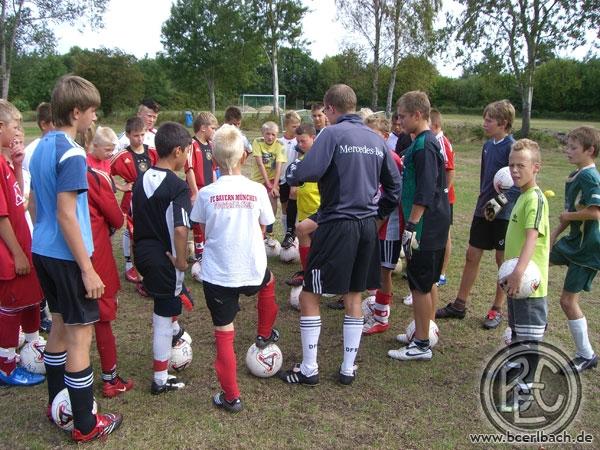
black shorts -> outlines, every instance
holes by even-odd
[[[344,294],[348,292],[361,292],[368,288],[378,288],[380,284],[380,263],[378,237],[375,217],[358,220],[337,220],[321,224],[313,234],[310,252],[304,279],[303,290],[317,294]]]
[[[252,296],[259,292],[271,279],[271,273],[268,267],[261,285],[255,286],[231,287],[225,287],[217,285],[204,281],[203,284],[203,289],[207,305],[211,315],[214,326],[224,326],[233,322],[237,313],[240,309],[239,304],[239,295]]]
[[[33,261],[38,278],[48,304],[51,313],[60,314],[65,325],[85,325],[99,321],[99,308],[97,300],[86,298],[86,292],[81,274],[81,270],[75,261],[64,260],[33,254]]]
[[[491,222],[482,217],[474,216],[471,225],[470,231],[469,244],[473,247],[484,250],[494,250],[504,251],[505,243],[505,238],[508,225],[508,220],[500,219],[496,219]]]
[[[450,205],[450,225],[453,225],[453,206],[455,205],[451,204]]]
[[[401,240],[379,240],[380,254],[380,262],[382,267],[393,270],[396,266],[400,255],[401,245]]]
[[[289,200],[290,194],[290,189],[291,191],[290,185],[286,182],[285,182],[279,185],[279,195],[280,201],[281,203],[285,203]]]
[[[438,250],[413,250],[412,257],[408,262],[406,272],[409,284],[410,291],[418,291],[426,294],[431,291],[433,284],[439,281],[444,259],[445,249]]]

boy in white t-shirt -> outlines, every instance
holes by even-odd
[[[297,206],[296,199],[297,187],[292,187],[287,183],[285,173],[289,164],[297,159],[298,154],[297,150],[296,129],[301,123],[301,118],[294,110],[286,112],[284,119],[284,135],[278,139],[284,147],[287,158],[287,162],[282,164],[279,190],[282,213],[282,223],[285,234],[282,244],[282,248],[289,248],[294,244],[295,234],[295,224],[297,216]]]
[[[237,383],[237,371],[234,341],[235,334],[233,321],[239,309],[239,295],[253,296],[258,293],[257,307],[258,317],[256,347],[263,348],[279,339],[279,331],[273,328],[278,310],[275,295],[275,278],[267,266],[267,260],[263,238],[264,228],[275,221],[269,197],[264,186],[241,175],[241,168],[247,155],[244,151],[242,133],[233,125],[223,125],[215,134],[213,155],[220,167],[221,178],[199,191],[190,218],[202,226],[205,236],[202,276],[204,293],[215,328],[216,358],[215,367],[222,390],[213,397],[213,405],[234,413],[243,410]]]

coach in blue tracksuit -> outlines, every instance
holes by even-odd
[[[365,125],[355,112],[357,100],[354,91],[347,85],[339,84],[331,87],[324,96],[324,112],[332,125],[322,131],[303,160],[294,162],[288,167],[286,178],[290,185],[296,186],[304,182],[318,182],[321,199],[318,221],[319,227],[314,233],[300,301],[301,311],[300,326],[304,361],[279,375],[286,383],[314,385],[319,383],[317,349],[321,325],[319,306],[322,293],[345,294],[344,343],[344,355],[338,379],[343,384],[352,384],[356,373],[355,358],[360,344],[363,322],[361,306],[361,292],[368,288],[378,287],[380,282],[379,250],[376,221],[386,218],[398,205],[401,183],[398,169],[388,153],[385,141]],[[383,190],[378,196],[380,184]]]

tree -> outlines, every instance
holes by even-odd
[[[340,54],[329,57],[325,57],[319,66],[317,87],[318,99],[321,100],[323,95],[330,86],[334,84],[343,83],[352,87],[355,92],[357,97],[358,105],[366,105],[370,103],[371,83],[369,68],[364,64],[366,58],[361,49],[355,48],[346,48]]]
[[[521,135],[526,137],[529,133],[534,83],[534,76],[541,55],[547,55],[561,49],[571,48],[586,43],[586,33],[588,29],[595,29],[600,21],[600,0],[554,0],[550,1],[530,0],[457,0],[466,8],[454,21],[458,37],[468,52],[468,58],[472,59],[474,51],[486,49],[506,58],[511,72],[517,81],[521,95],[522,109],[522,124]],[[464,55],[463,49],[458,55]]]
[[[88,24],[92,27],[102,27],[102,15],[106,8],[108,0],[88,0],[84,2],[76,0],[2,0],[0,16],[0,78],[2,86],[2,98],[6,99],[8,96],[13,63],[16,56],[25,52],[29,49],[41,48],[46,51],[53,48],[54,36],[50,26],[63,23],[84,27]]]
[[[68,72],[64,57],[56,55],[41,55],[34,53],[20,56],[15,59],[12,71],[11,96],[11,101],[18,99],[27,103],[27,109],[34,110],[41,101],[50,101],[51,94],[57,79]]]
[[[243,2],[232,0],[179,0],[171,6],[171,15],[162,27],[162,42],[171,65],[173,75],[187,86],[189,93],[197,90],[198,79],[203,79],[207,85],[211,112],[216,110],[216,92],[219,86],[234,85],[241,82],[240,78],[245,77],[251,68],[255,45],[253,30],[246,17],[250,12]]]
[[[301,30],[301,21],[308,8],[302,6],[301,0],[252,0],[253,21],[256,32],[262,36],[263,48],[271,65],[272,71],[272,78],[273,110],[274,114],[279,114],[279,84],[278,61],[279,49],[285,45],[294,46],[300,44]]]
[[[322,96],[322,93],[316,91],[318,75],[318,62],[311,58],[309,54],[302,50],[297,48],[287,48],[283,47],[280,51],[281,70],[280,79],[280,91],[286,94],[288,106],[301,99],[304,109],[308,101]]]

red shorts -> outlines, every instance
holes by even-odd
[[[102,296],[98,301],[99,313],[99,320],[105,322],[115,321],[116,317],[118,305],[118,297],[106,297]]]
[[[39,304],[44,295],[40,286],[33,264],[30,273],[22,276],[17,276],[11,280],[0,280],[0,306],[12,309],[35,305]]]

